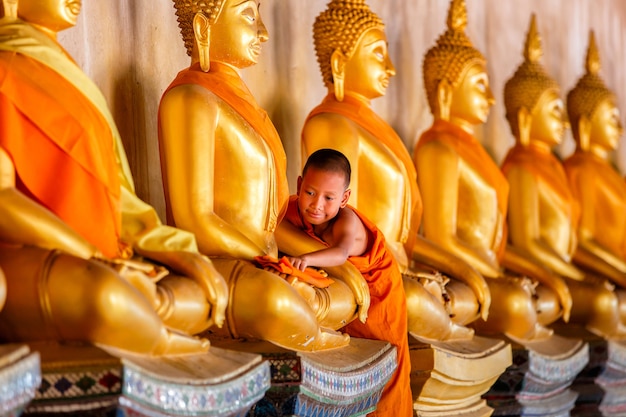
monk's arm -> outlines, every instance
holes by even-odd
[[[230,224],[216,214],[214,210],[214,150],[218,135],[219,106],[217,97],[200,86],[194,85],[182,85],[171,90],[163,98],[160,109],[161,143],[162,158],[166,160],[165,168],[171,209],[177,226],[195,234],[201,252],[214,256],[222,255],[251,260],[256,256],[265,255],[262,249],[241,233],[235,225]]]
[[[0,147],[0,236],[3,242],[41,247],[47,249],[58,249],[75,256],[87,259],[98,253],[96,248],[49,210],[27,197],[15,188],[15,171],[13,163],[7,153]]]

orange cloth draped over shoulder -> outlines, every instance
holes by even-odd
[[[626,183],[616,169],[607,161],[588,152],[577,150],[574,154],[565,160],[563,164],[574,198],[578,201],[582,210],[589,205],[595,208],[594,213],[587,213],[581,212],[581,217],[593,216],[594,238],[603,246],[619,257],[626,258]],[[592,193],[586,193],[582,196],[578,186],[581,177],[585,177],[593,183]],[[584,197],[585,203],[581,202]]]
[[[515,167],[519,167],[524,169],[531,173],[540,181],[547,185],[553,193],[559,197],[562,213],[568,213],[571,220],[571,224],[574,230],[577,228],[580,212],[578,204],[574,198],[569,186],[565,171],[560,161],[550,150],[543,147],[534,146],[532,143],[526,146],[518,144],[509,150],[501,166],[502,171],[506,176],[509,171]]]
[[[271,120],[265,111],[258,104],[236,70],[224,64],[217,62],[211,62],[209,73],[202,71],[199,64],[195,64],[190,67],[179,72],[177,76],[165,91],[163,97],[170,90],[178,86],[188,84],[194,84],[204,87],[228,104],[253,128],[266,143],[273,154],[275,165],[275,169],[277,201],[280,206],[277,210],[278,216],[274,223],[279,223],[284,213],[289,195],[288,184],[286,174],[286,155],[280,138]],[[164,176],[164,187],[166,194],[168,189],[166,177]],[[173,224],[171,215],[168,211],[168,222]]]
[[[16,52],[0,51],[0,145],[9,155],[15,167],[17,187],[20,191],[50,210],[108,257],[118,257],[118,242],[121,226],[120,199],[120,186],[114,150],[114,140],[107,122],[91,102],[65,78],[39,61]]]
[[[308,114],[307,121],[317,115],[324,113],[336,113],[349,119],[364,129],[376,138],[389,149],[402,164],[407,177],[405,206],[403,215],[401,240],[408,248],[412,248],[418,232],[422,215],[423,206],[417,183],[417,173],[410,155],[404,143],[391,126],[364,103],[349,96],[345,96],[342,102],[337,101],[333,93],[329,93],[322,102]]]
[[[503,218],[506,218],[508,203],[509,184],[498,166],[492,159],[477,139],[469,133],[453,123],[439,119],[433,123],[432,127],[422,134],[414,150],[414,161],[420,148],[433,141],[438,141],[442,143],[453,150],[487,182],[491,185],[496,192],[497,196],[498,209]],[[501,258],[505,250],[507,239],[506,233],[507,231],[505,222],[504,227],[504,235],[499,248],[495,248],[497,254]]]
[[[367,415],[382,416],[399,416],[408,417],[413,415],[413,400],[410,387],[410,373],[411,367],[408,346],[408,337],[406,299],[400,272],[393,255],[386,249],[383,235],[377,227],[351,206],[367,230],[368,236],[368,248],[361,256],[350,256],[347,260],[358,269],[367,281],[370,292],[371,302],[366,323],[355,320],[345,327],[344,331],[352,336],[356,337],[388,341],[397,348],[398,358],[398,368],[384,389],[376,411]],[[315,239],[326,245],[313,231],[312,226],[302,218],[299,212],[296,196],[291,195],[285,219]]]

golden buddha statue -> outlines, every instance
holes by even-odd
[[[145,354],[172,354],[205,352],[210,342],[190,335],[223,323],[228,294],[225,282],[209,261],[197,252],[195,241],[191,234],[161,224],[154,210],[136,197],[120,138],[104,98],[98,89],[55,40],[57,32],[73,26],[80,12],[80,1],[50,0],[4,0],[0,29],[0,198],[0,263],[8,283],[7,301],[0,315],[0,338],[5,341],[68,340],[85,341]],[[136,256],[131,259],[133,252],[159,264],[150,263]]]
[[[508,219],[509,242],[525,256],[537,262],[566,279],[573,301],[570,321],[586,325],[591,330],[607,338],[621,334],[617,295],[604,285],[596,283],[570,262],[577,245],[576,229],[578,221],[578,205],[570,191],[565,172],[560,161],[552,152],[552,148],[561,143],[567,123],[559,86],[546,72],[539,62],[542,53],[541,42],[533,14],[527,36],[524,53],[525,60],[505,86],[504,93],[507,120],[516,139],[516,144],[509,152],[502,165],[502,170],[510,185]]]
[[[564,167],[573,196],[580,206],[580,220],[577,233],[578,243],[573,259],[577,266],[589,275],[607,278],[621,289],[616,291],[620,301],[625,299],[623,289],[626,285],[626,185],[623,179],[611,161],[611,153],[616,149],[623,130],[614,94],[607,88],[599,75],[600,65],[599,55],[594,36],[591,31],[586,61],[586,72],[567,96],[567,109],[573,135],[577,144],[574,154],[564,161]],[[620,303],[621,323],[626,323],[624,303]]]
[[[441,341],[473,337],[473,331],[463,325],[475,320],[479,314],[486,318],[490,301],[490,295],[484,279],[469,265],[418,235],[422,206],[412,159],[404,144],[392,128],[371,109],[370,101],[384,95],[391,77],[396,73],[389,56],[383,21],[361,0],[333,0],[316,19],[314,25],[314,39],[316,52],[324,83],[328,89],[328,96],[309,114],[302,131],[302,161],[318,149],[333,148],[342,152],[351,162],[353,175],[351,204],[372,220],[385,235],[387,244],[397,260],[404,278],[410,332],[422,338]],[[433,274],[434,269],[455,277],[449,282],[439,273]]]
[[[447,21],[448,28],[426,54],[423,66],[425,88],[429,104],[435,120],[432,126],[421,137],[415,149],[413,157],[424,205],[423,224],[423,235],[473,266],[487,279],[492,299],[488,320],[474,323],[481,331],[503,333],[519,341],[547,339],[553,332],[544,326],[569,313],[571,300],[567,287],[562,280],[545,269],[531,263],[515,252],[505,251],[506,239],[505,221],[507,212],[508,182],[474,135],[474,127],[486,121],[494,98],[490,88],[485,59],[474,47],[465,33],[467,17],[464,0],[452,0]],[[515,272],[541,280],[542,286],[526,278],[508,277],[503,271],[500,261]]]
[[[335,332],[356,317],[365,320],[369,303],[367,284],[358,271],[350,265],[326,269],[336,280],[326,288],[315,288],[299,280],[285,279],[253,264],[256,257],[277,258],[278,250],[296,256],[322,247],[296,228],[277,227],[287,206],[288,196],[285,154],[279,137],[266,112],[259,107],[239,75],[238,70],[258,63],[262,42],[268,41],[268,33],[261,18],[257,1],[222,0],[173,0],[183,39],[191,59],[191,67],[181,71],[163,95],[159,111],[159,128],[162,168],[169,222],[196,234],[201,252],[211,257],[216,268],[227,278],[230,294],[226,326],[230,336],[259,338],[290,349],[305,351],[343,346],[349,343],[349,336]]]

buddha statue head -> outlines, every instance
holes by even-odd
[[[262,43],[268,40],[268,33],[259,13],[259,6],[256,0],[239,1],[235,0],[173,0],[178,22],[188,55],[192,57],[192,62],[199,62],[203,71],[209,72],[211,61],[224,63],[237,68],[243,68],[256,64],[260,55]]]
[[[616,149],[622,130],[619,111],[616,104],[616,97],[605,85],[599,74],[600,66],[600,59],[593,31],[591,31],[586,59],[586,72],[576,85],[567,95],[567,109],[570,122],[572,126],[572,132],[579,148],[585,151],[589,150],[591,146],[606,151],[610,151]]]
[[[3,16],[10,18],[17,16],[27,22],[36,25],[43,30],[53,35],[60,31],[67,29],[76,25],[81,9],[81,0],[2,0]]]
[[[447,29],[438,39],[435,46],[426,53],[423,64],[423,73],[425,90],[431,111],[436,119],[450,120],[472,125],[484,123],[488,117],[489,109],[494,102],[493,95],[489,86],[489,81],[486,68],[486,59],[472,44],[465,32],[467,24],[467,15],[465,0],[451,0],[447,21]]]
[[[524,62],[520,65],[511,79],[506,82],[504,89],[504,102],[506,110],[506,116],[513,134],[521,145],[528,145],[530,140],[543,142],[550,147],[558,144],[562,141],[564,130],[567,124],[564,119],[564,105],[559,95],[560,91],[559,87],[555,80],[549,76],[539,61],[542,55],[541,39],[537,30],[535,15],[532,16],[524,48]]]
[[[366,5],[364,0],[331,0],[326,9],[316,17],[313,27],[315,50],[325,86],[333,90],[337,100],[342,101],[346,91],[369,100],[384,95],[391,76],[396,74],[388,54],[386,37],[382,20]]]

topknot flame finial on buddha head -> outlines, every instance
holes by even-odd
[[[181,33],[188,55],[191,57],[195,40],[193,25],[194,16],[199,12],[203,13],[212,25],[217,20],[226,0],[173,0]]]
[[[331,0],[324,11],[318,15],[313,25],[314,41],[317,57],[324,83],[329,89],[334,83],[331,57],[335,51],[339,51],[344,57],[349,58],[365,32],[374,28],[384,29],[384,25],[382,21],[369,7],[364,0]]]
[[[599,74],[600,66],[600,61],[599,52],[596,44],[594,32],[590,30],[589,43],[585,64],[586,72],[580,79],[574,88],[567,94],[567,110],[573,134],[580,147],[579,123],[580,119],[585,117],[590,121],[598,105],[602,102],[607,99],[614,101],[616,100],[615,96],[606,86]]]
[[[506,110],[506,116],[511,128],[513,134],[516,138],[520,138],[519,113],[524,107],[528,113],[531,113],[544,94],[549,91],[553,91],[558,95],[560,91],[559,86],[555,80],[549,76],[539,61],[543,54],[541,43],[541,38],[538,32],[537,28],[535,15],[533,13],[530,23],[524,47],[524,61],[518,68],[512,78],[507,81],[504,88],[504,102]]]
[[[429,104],[431,111],[435,114],[439,112],[437,93],[440,83],[446,82],[454,89],[460,82],[468,69],[475,64],[486,65],[486,59],[472,44],[465,32],[467,24],[467,14],[465,0],[452,0],[450,6],[447,19],[447,30],[438,39],[435,46],[426,53],[423,64],[423,71],[424,83]]]

